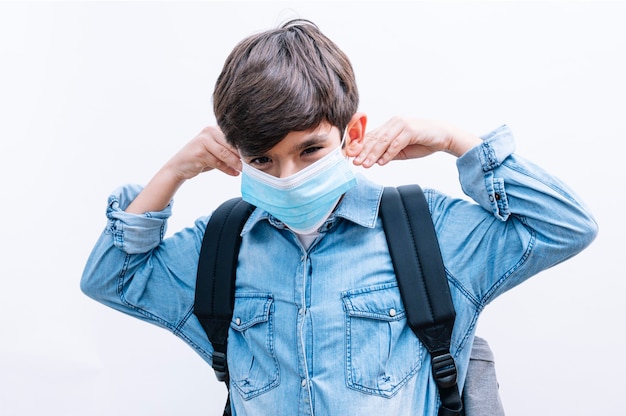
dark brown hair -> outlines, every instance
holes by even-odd
[[[286,23],[278,28],[250,36],[239,43],[228,57],[216,84],[213,96],[214,112],[218,123],[229,143],[237,147],[243,155],[257,155],[266,152],[292,131],[303,131],[316,127],[324,121],[343,130],[358,107],[358,92],[351,63],[345,54],[310,21],[297,19]]]

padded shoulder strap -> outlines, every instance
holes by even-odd
[[[460,415],[462,411],[462,403],[456,382],[456,367],[449,350],[455,317],[454,309],[437,238],[426,199],[421,188],[417,185],[405,185],[397,188],[385,187],[380,212],[393,264],[409,325],[431,354],[433,375],[438,386],[442,405],[439,411],[439,416],[449,416]]]
[[[240,232],[254,207],[240,198],[234,198],[225,202],[216,209],[211,216],[205,232],[199,258],[195,295],[194,313],[198,318],[214,348],[213,365],[219,380],[223,381],[227,380],[226,347],[229,326],[232,317],[234,302],[235,279],[239,248],[241,241]]]

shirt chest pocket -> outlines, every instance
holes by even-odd
[[[342,293],[342,298],[346,316],[346,380],[349,387],[362,392],[391,398],[419,369],[424,355],[424,348],[407,324],[404,306],[403,306],[396,282]]]
[[[271,295],[254,293],[250,294],[236,294],[232,321],[228,341],[228,363],[231,382],[244,399],[248,400],[270,390],[279,384],[279,366],[274,352],[273,309],[273,299]]]

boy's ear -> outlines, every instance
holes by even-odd
[[[367,121],[367,117],[365,113],[361,112],[357,112],[352,117],[347,126],[347,134],[345,147],[346,155],[350,157],[354,157],[360,154],[363,146]]]

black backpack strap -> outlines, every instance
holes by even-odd
[[[463,407],[457,384],[457,372],[455,363],[450,353],[450,346],[455,313],[438,242],[426,199],[419,185],[406,185],[396,188],[390,187],[384,188],[380,211],[391,256],[409,326],[422,342],[431,355],[433,376],[437,384],[442,405],[437,416],[462,416]]]
[[[254,207],[240,198],[233,198],[220,205],[212,214],[207,225],[202,244],[198,265],[195,295],[194,312],[205,331],[214,349],[212,360],[212,365],[219,380],[225,382],[229,388],[229,380],[227,362],[227,340],[229,327],[233,312],[236,270],[241,239],[241,231]],[[230,415],[230,403],[228,399],[223,415]]]

